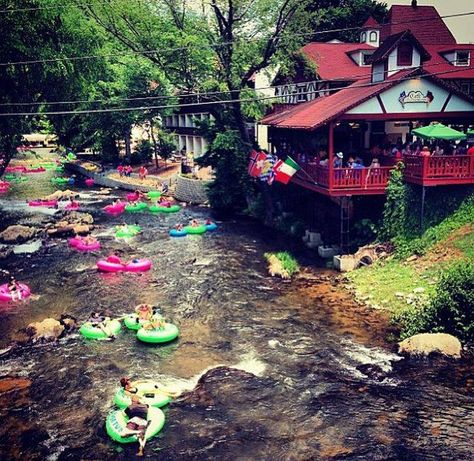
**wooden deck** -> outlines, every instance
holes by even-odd
[[[378,168],[363,168],[359,169],[343,168],[334,168],[330,177],[330,168],[314,163],[301,164],[302,169],[295,175],[293,182],[303,187],[328,196],[373,195],[384,195],[390,176],[390,172],[395,166],[386,166]],[[404,176],[407,182],[430,187],[442,185],[459,185],[474,184],[474,156],[433,156],[429,157],[411,156],[405,156],[404,161],[405,165]]]

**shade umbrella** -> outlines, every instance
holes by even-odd
[[[440,123],[436,123],[431,125],[419,128],[413,129],[412,133],[424,139],[449,140],[461,140],[466,139],[467,135],[461,132],[446,126]]]

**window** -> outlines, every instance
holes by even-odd
[[[372,43],[377,42],[377,32],[375,31],[371,31],[369,37],[369,41]]]
[[[362,56],[362,65],[365,66],[370,65],[369,58],[370,60],[371,54],[367,54],[363,53]]]
[[[307,100],[306,87],[307,86],[298,86],[297,89],[297,102],[304,102]]]
[[[469,51],[457,51],[456,54],[456,58],[455,65],[458,66],[469,66],[470,64],[470,55]]]
[[[408,42],[401,42],[398,47],[398,51],[397,64],[399,66],[411,66],[412,64],[413,53],[413,49],[412,45]]]
[[[362,33],[361,34],[361,42],[366,42],[366,33],[364,32]]]

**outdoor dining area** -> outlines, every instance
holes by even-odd
[[[392,146],[384,151],[379,150],[373,155],[370,163],[364,161],[359,157],[352,155],[348,156],[341,152],[335,153],[331,161],[324,150],[313,157],[295,154],[301,168],[294,181],[303,186],[332,196],[353,195],[369,195],[384,194],[390,177],[390,172],[401,161],[404,165],[403,173],[406,181],[424,186],[467,184],[474,184],[474,147],[468,148],[468,140],[473,138],[472,147],[474,143],[474,131],[463,133],[440,123],[434,123],[427,126],[416,128],[410,131],[414,141]]]

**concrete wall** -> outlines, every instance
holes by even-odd
[[[205,181],[198,180],[186,178],[181,176],[177,176],[176,181],[176,186],[174,196],[177,200],[195,204],[202,204],[207,202],[208,198],[206,189],[209,182]]]

